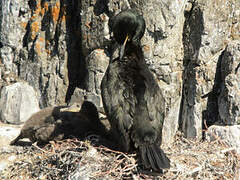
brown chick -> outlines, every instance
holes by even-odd
[[[12,145],[16,144],[19,140],[24,138],[28,138],[33,142],[46,143],[52,140],[59,140],[63,139],[64,135],[63,123],[64,124],[65,123],[63,118],[62,117],[65,112],[69,110],[73,107],[60,106],[56,106],[58,107],[49,107],[45,108],[34,114],[27,120],[22,128],[19,136],[12,141],[11,141],[10,145]],[[79,111],[80,107],[78,110]]]
[[[14,145],[21,139],[25,138],[29,138],[33,142],[37,142],[43,144],[53,140],[61,140],[65,138],[75,137],[80,138],[84,138],[87,134],[91,133],[95,134],[104,135],[108,133],[105,127],[99,119],[98,112],[96,106],[92,103],[88,101],[84,101],[81,107],[80,103],[76,103],[69,107],[65,106],[49,107],[45,108],[34,114],[26,121],[21,131],[19,136],[10,143],[10,145]]]

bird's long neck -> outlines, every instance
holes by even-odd
[[[144,58],[142,49],[139,44],[136,44],[129,42],[126,44],[125,53],[125,55],[128,56],[135,55],[138,60],[142,60]]]

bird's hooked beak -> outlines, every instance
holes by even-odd
[[[124,42],[120,47],[120,55],[119,59],[121,60],[123,57],[125,49],[126,43],[128,41],[129,37],[127,34],[125,41]]]

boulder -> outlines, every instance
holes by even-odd
[[[207,131],[206,132],[206,140],[211,141],[219,140],[221,143],[226,145],[226,148],[230,148],[231,147],[235,149],[238,154],[240,153],[240,125],[226,126],[222,126],[214,125],[210,127],[209,127]]]
[[[1,106],[0,113],[0,117],[1,121],[5,123],[18,124],[25,122],[32,114],[38,111],[39,111],[39,106],[38,101],[35,90],[34,91],[33,87],[24,82],[20,82],[7,86],[3,87],[1,91],[0,108]]]

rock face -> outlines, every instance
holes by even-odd
[[[39,111],[39,106],[36,94],[34,90],[31,86],[26,83],[16,83],[11,85],[3,87],[1,91],[0,108],[1,106],[0,113],[0,119],[2,122],[15,124],[19,124],[24,122],[34,113],[38,111]]]
[[[180,121],[181,127],[186,137],[195,138],[193,137],[201,138],[202,134],[202,125],[205,120],[207,125],[215,124],[214,123],[219,120],[218,107],[218,99],[221,80],[218,73],[222,70],[219,64],[221,54],[227,44],[231,40],[230,36],[235,34],[235,32],[231,30],[232,24],[233,26],[232,17],[235,12],[236,1],[233,1],[229,4],[222,2],[198,0],[190,4],[188,9],[185,12],[185,20],[183,28],[183,53],[184,51],[183,65],[184,69],[183,74],[183,83],[182,112]]]
[[[63,12],[64,6],[60,8],[60,0],[53,1],[49,2],[49,1],[34,0],[26,1],[22,0],[18,1],[10,0],[4,0],[0,2],[1,11],[0,12],[0,28],[1,40],[0,59],[4,66],[0,69],[4,72],[10,71],[20,78],[26,81],[37,90],[39,102],[42,107],[53,105],[65,102],[65,98],[69,82],[68,79],[67,60],[71,53],[70,40],[67,36],[66,21],[66,12]]]
[[[222,57],[221,64],[221,75],[222,81],[223,81],[221,85],[220,94],[218,98],[219,114],[221,119],[225,125],[229,125],[240,124],[240,71],[239,66],[240,68],[240,41],[234,41],[230,43],[229,43],[224,52]]]
[[[209,126],[221,120],[224,124],[239,124],[239,70],[240,10],[240,1],[231,0],[227,1],[184,0],[180,1],[164,0],[126,0],[122,1],[116,0],[89,1],[79,0],[51,0],[47,1],[39,0],[19,1],[9,0],[0,0],[0,88],[20,80],[27,81],[36,91],[39,104],[41,108],[53,105],[59,105],[69,101],[75,89],[82,89],[85,98],[95,103],[100,108],[102,104],[99,89],[99,85],[107,64],[111,51],[108,23],[109,18],[127,8],[135,8],[144,16],[146,23],[146,31],[142,40],[145,59],[150,69],[158,81],[160,88],[165,99],[166,115],[163,132],[163,142],[171,142],[178,128],[182,130],[186,137],[201,139],[203,124]]]

